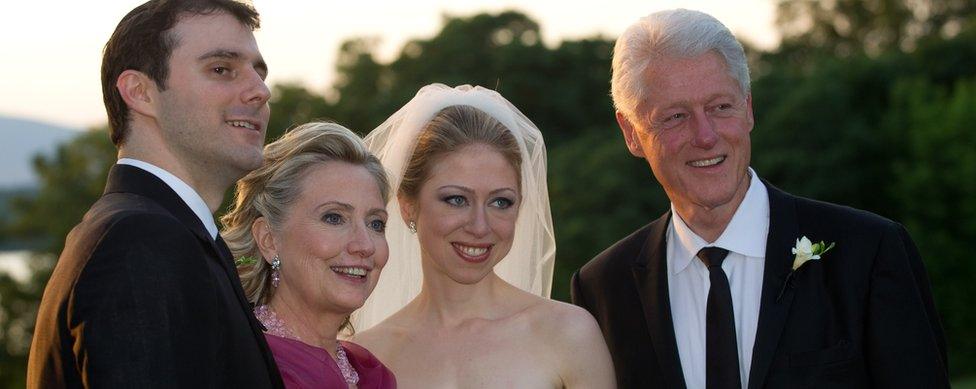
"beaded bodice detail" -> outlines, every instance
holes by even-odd
[[[260,305],[253,310],[256,317],[267,329],[266,333],[276,336],[299,341],[308,344],[292,332],[268,305]],[[356,385],[359,381],[359,375],[351,365],[345,352],[337,340],[336,353],[336,361],[345,382],[350,385]]]

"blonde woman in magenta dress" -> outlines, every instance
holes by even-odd
[[[287,388],[396,388],[396,381],[392,372],[369,351],[355,343],[337,340],[338,333],[349,325],[348,316],[363,304],[374,288],[388,257],[388,247],[384,236],[387,213],[385,206],[389,193],[386,175],[377,158],[367,151],[358,137],[347,129],[333,123],[310,123],[295,128],[265,148],[263,166],[249,174],[238,183],[235,206],[222,220],[227,229],[222,233],[238,262],[243,286],[250,302],[256,305],[255,314],[266,329],[265,336]]]

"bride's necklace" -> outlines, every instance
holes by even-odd
[[[269,305],[259,305],[254,311],[256,317],[267,328],[267,332],[275,336],[296,340],[308,344],[292,332],[281,319],[280,320]],[[336,361],[345,382],[350,385],[357,385],[359,381],[359,375],[351,365],[345,352],[337,340],[336,349]]]

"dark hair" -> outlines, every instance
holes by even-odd
[[[128,129],[129,109],[116,88],[117,79],[122,72],[130,69],[139,71],[145,74],[156,83],[160,90],[165,90],[169,70],[168,65],[170,54],[179,41],[169,32],[177,23],[180,17],[187,15],[205,15],[217,12],[225,12],[236,18],[241,24],[253,30],[259,27],[259,15],[251,5],[232,0],[151,0],[135,8],[122,18],[104,48],[101,75],[103,98],[108,115],[111,140],[118,147],[123,143]]]
[[[482,144],[490,146],[503,155],[515,170],[519,177],[517,182],[521,182],[520,172],[522,160],[517,141],[508,128],[488,114],[472,106],[464,105],[448,106],[437,113],[421,131],[414,150],[407,164],[397,193],[413,200],[417,196],[423,183],[428,179],[432,165],[442,156],[471,144]]]

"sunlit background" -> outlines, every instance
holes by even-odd
[[[770,0],[725,1],[717,0],[677,1],[594,1],[570,2],[555,0],[509,1],[472,0],[462,1],[430,0],[398,1],[327,1],[257,0],[252,2],[261,15],[262,28],[254,34],[271,70],[268,83],[298,82],[318,91],[328,91],[334,79],[334,66],[341,42],[352,37],[379,38],[378,57],[384,60],[394,59],[406,40],[433,36],[441,28],[444,15],[469,16],[479,12],[496,12],[513,9],[522,11],[541,25],[541,41],[553,46],[562,40],[595,36],[614,37],[637,18],[657,10],[680,7],[702,10],[722,20],[739,36],[763,48],[773,48],[779,41],[773,22],[775,6]],[[0,115],[33,119],[79,129],[103,124],[106,120],[101,98],[99,72],[102,48],[121,17],[142,1],[103,0],[90,2],[61,0],[52,2],[15,1],[5,5],[0,21],[0,53],[4,54],[0,66]]]
[[[791,193],[866,209],[905,224],[923,255],[949,342],[950,370],[956,388],[976,388],[976,267],[971,247],[976,240],[976,13],[976,0],[932,0],[554,1],[325,1],[255,0],[263,25],[255,36],[272,72],[268,80],[273,92],[269,140],[294,124],[328,117],[365,135],[428,82],[480,84],[497,89],[539,126],[547,142],[550,193],[558,248],[552,298],[567,300],[569,275],[601,250],[668,209],[668,201],[643,161],[629,157],[616,127],[608,94],[612,40],[635,19],[660,9],[681,7],[705,11],[725,23],[745,44],[752,72],[756,127],[752,133],[754,167],[760,176]],[[101,49],[121,17],[141,1],[54,1],[42,2],[12,1],[0,10],[0,387],[22,388],[37,302],[67,233],[101,192],[116,151],[108,140],[99,76]]]

